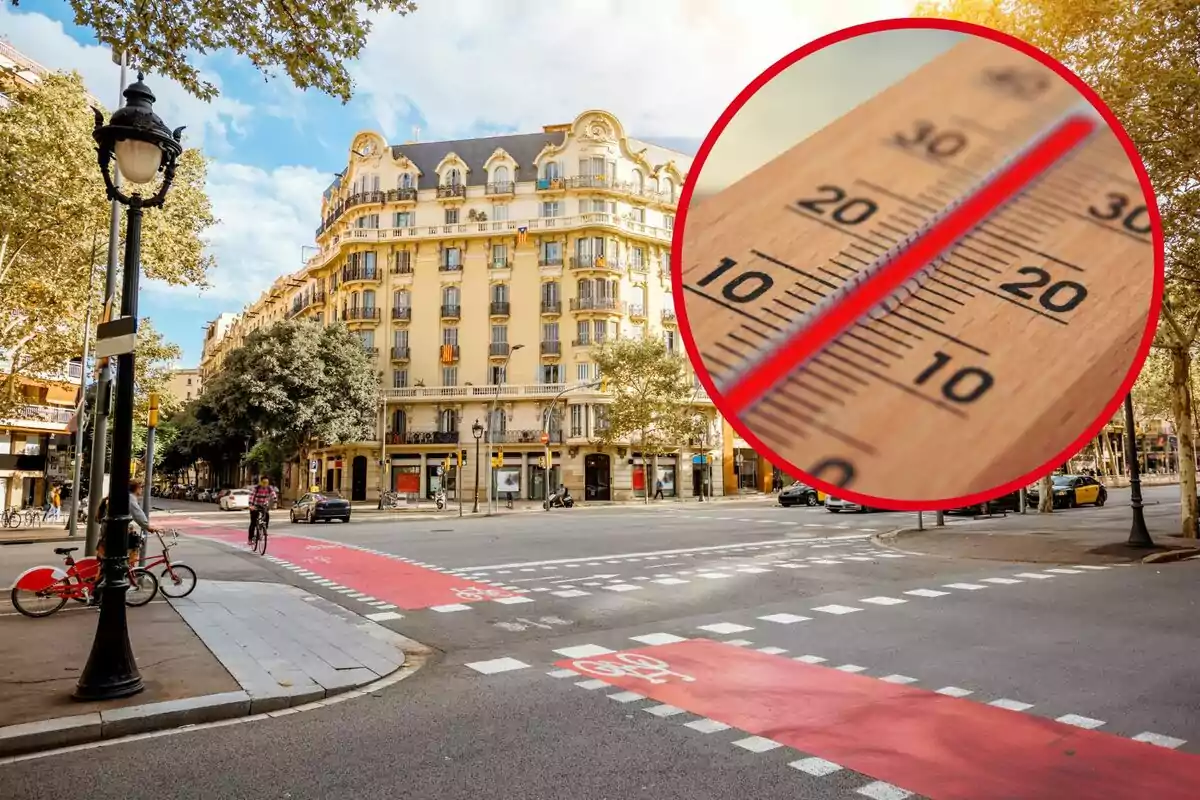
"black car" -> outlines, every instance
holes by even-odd
[[[993,513],[1001,511],[1007,511],[1020,512],[1020,491],[1015,491],[982,503],[947,510],[945,513],[952,514],[978,514]]]
[[[307,493],[297,500],[290,510],[290,519],[294,523],[302,520],[309,523],[320,521],[326,522],[336,519],[349,523],[351,513],[350,502],[335,493]]]
[[[820,505],[820,500],[817,489],[798,481],[782,490],[778,497],[779,504],[784,507],[802,505],[813,507]]]
[[[1093,477],[1084,475],[1052,475],[1053,507],[1072,508],[1089,504],[1102,507],[1107,499],[1107,489]],[[1035,485],[1025,492],[1030,507],[1037,507],[1039,500],[1039,493]]]

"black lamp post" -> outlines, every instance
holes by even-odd
[[[127,206],[127,224],[121,298],[120,318],[104,324],[98,332],[98,349],[108,339],[107,355],[117,355],[117,379],[108,510],[104,526],[104,587],[101,597],[99,618],[91,652],[74,694],[75,699],[88,701],[120,698],[140,692],[144,687],[130,646],[125,599],[129,587],[126,570],[129,547],[130,507],[128,485],[130,478],[133,427],[135,359],[142,209],[161,207],[173,180],[181,147],[182,127],[171,132],[153,111],[154,96],[138,74],[138,80],[123,92],[127,103],[114,113],[106,126],[102,113],[94,108],[98,160],[109,198]],[[123,178],[136,187],[129,196],[116,188],[109,169],[114,157]],[[151,183],[161,171],[164,177],[155,195],[145,199],[136,188]]]
[[[1148,548],[1154,546],[1145,521],[1141,490],[1136,437],[1134,427],[1134,418],[1131,394],[1124,399],[1127,459],[1130,470],[1131,506],[1133,515],[1130,535],[1126,545],[1131,547]]]
[[[480,443],[484,430],[478,418],[471,427],[472,434],[476,442],[475,463],[475,472],[473,509],[473,513],[478,513],[478,494],[479,472]]]

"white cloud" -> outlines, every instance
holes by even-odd
[[[7,2],[0,2],[0,29],[9,43],[25,55],[50,69],[79,72],[87,89],[111,111],[124,102],[118,95],[120,67],[113,63],[111,52],[103,46],[80,44],[65,31],[61,23],[38,13],[12,11]],[[251,107],[223,94],[210,103],[191,96],[176,82],[148,74],[145,81],[156,96],[155,110],[168,126],[187,125],[184,140],[186,147],[203,147],[210,156],[229,152],[229,134],[239,132],[239,125],[253,111]],[[202,70],[204,79],[221,88],[219,76]],[[130,71],[127,78],[131,82],[137,77]]]
[[[392,140],[408,139],[412,133],[403,122],[416,107],[433,128],[421,137],[451,138],[475,132],[481,127],[535,131],[545,124],[568,122],[586,108],[603,108],[616,114],[632,134],[702,137],[737,93],[775,61],[819,36],[853,24],[910,14],[914,0],[847,0],[798,3],[794,0],[608,0],[601,2],[546,3],[542,0],[460,0],[423,4],[410,16],[379,14],[361,59],[350,67],[356,82],[356,98],[369,103],[383,133]]]

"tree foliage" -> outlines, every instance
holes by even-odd
[[[606,406],[606,427],[597,432],[598,443],[605,447],[629,440],[646,457],[675,451],[688,439],[700,436],[705,429],[705,420],[696,414],[691,402],[695,395],[686,357],[670,353],[659,338],[620,338],[606,342],[595,349],[592,356],[612,393],[612,403]]]
[[[130,63],[150,72],[174,79],[199,98],[210,101],[220,93],[215,85],[203,79],[193,62],[196,56],[228,48],[247,58],[266,78],[272,78],[282,69],[299,89],[315,88],[347,102],[353,86],[345,64],[358,58],[372,26],[367,15],[387,11],[404,14],[417,10],[413,0],[326,0],[316,3],[281,0],[265,6],[231,0],[210,0],[204,3],[174,3],[150,11],[138,0],[70,0],[76,24],[91,29],[100,43],[127,55]]]
[[[1163,222],[1167,278],[1164,307],[1154,342],[1170,362],[1169,405],[1180,435],[1181,479],[1181,525],[1184,536],[1196,536],[1195,454],[1190,433],[1194,430],[1191,365],[1200,335],[1200,241],[1195,234],[1200,217],[1200,6],[1191,0],[923,0],[915,15],[945,17],[986,25],[1014,35],[1053,55],[1087,82],[1110,107],[1135,143],[1153,184]]]
[[[81,355],[85,316],[90,303],[94,324],[99,320],[110,211],[91,135],[95,123],[79,76],[50,73],[31,86],[18,82],[5,89],[12,103],[0,110],[0,351],[10,360],[8,372],[0,377],[0,414],[17,402],[16,391],[22,377],[53,377],[69,359]],[[205,191],[205,161],[198,151],[184,151],[176,180],[163,208],[147,211],[143,223],[142,264],[145,275],[178,284],[201,284],[213,260],[204,254],[202,234],[215,223]]]

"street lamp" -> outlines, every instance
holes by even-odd
[[[480,440],[483,434],[484,429],[477,418],[471,429],[474,438],[476,442],[475,465],[475,472],[473,508],[473,513],[478,513],[478,494],[479,472],[480,444]]]
[[[497,383],[487,426],[487,441],[489,449],[489,458],[487,474],[488,488],[487,492],[488,508],[488,515],[493,514],[493,484],[491,466],[491,456],[493,440],[492,429],[495,419],[495,413],[500,392],[507,374],[507,368],[513,353],[523,348],[524,344],[517,344],[510,347],[501,370],[500,379]]]
[[[182,126],[171,132],[153,110],[154,96],[138,73],[138,80],[122,93],[127,103],[114,113],[106,126],[102,113],[94,108],[98,163],[104,179],[108,198],[127,206],[127,225],[122,284],[120,317],[101,326],[97,336],[97,355],[117,356],[117,382],[108,509],[104,527],[105,556],[103,562],[105,585],[101,597],[99,621],[90,654],[73,697],[86,701],[118,698],[133,695],[144,688],[131,648],[126,615],[128,529],[131,521],[128,485],[130,479],[135,381],[135,355],[142,210],[161,206],[172,183],[181,151]],[[122,177],[136,187],[127,195],[118,188],[109,169],[114,158]],[[154,196],[145,198],[135,188],[151,182],[162,171],[162,182]]]
[[[1130,472],[1132,520],[1130,535],[1126,545],[1131,547],[1146,548],[1155,546],[1148,531],[1144,516],[1137,451],[1137,445],[1134,426],[1134,418],[1131,394],[1127,394],[1124,405],[1126,434],[1126,442]]]

